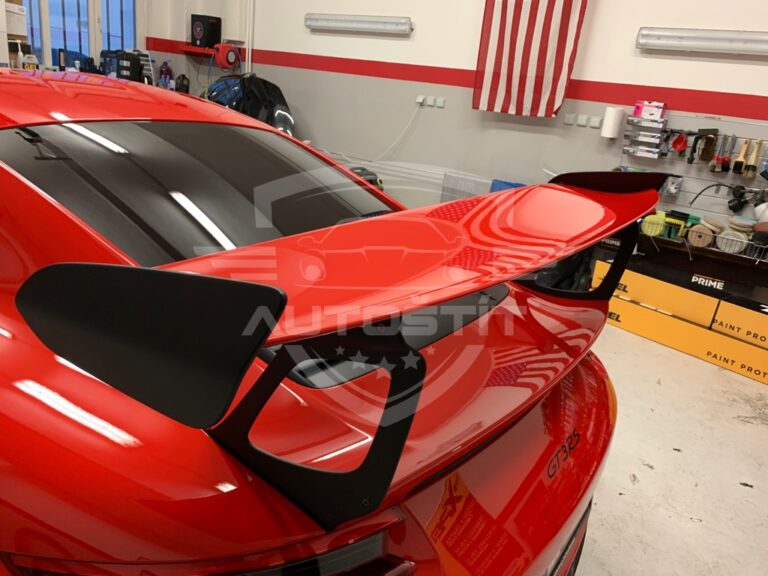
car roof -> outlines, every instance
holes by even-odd
[[[127,120],[182,121],[227,123],[267,128],[265,124],[229,109],[193,96],[160,89],[134,82],[78,72],[13,71],[0,69],[0,129],[39,124],[56,123],[69,120],[77,122]]]

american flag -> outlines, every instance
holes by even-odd
[[[485,12],[476,74],[473,104],[475,109],[526,116],[553,117],[563,103],[567,83],[572,72],[586,8],[587,0],[486,0]]]

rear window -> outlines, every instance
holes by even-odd
[[[269,131],[225,125],[169,122],[100,122],[94,123],[50,125],[0,131],[0,159],[61,203],[141,265],[154,266],[321,228],[391,211],[391,207],[326,163],[289,140]]]

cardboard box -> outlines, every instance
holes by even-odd
[[[755,303],[754,309],[685,288],[628,270],[623,275],[620,283],[610,303],[609,322],[628,331],[697,357],[768,385],[768,308]],[[593,276],[593,286],[599,285],[611,265],[597,260]]]
[[[764,349],[768,349],[768,306],[765,312],[753,310],[721,300],[712,325],[712,330],[735,338]]]
[[[762,383],[768,385],[768,350],[747,343],[726,335],[614,296],[610,303],[609,323],[636,334],[673,348]]]
[[[626,270],[617,289],[616,294],[671,315],[707,328],[712,325],[720,301],[716,298],[695,292],[685,288],[628,270]],[[599,285],[610,267],[608,263],[598,260],[595,265],[593,286]]]

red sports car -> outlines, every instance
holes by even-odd
[[[589,349],[605,322],[609,299],[636,242],[636,220],[654,208],[663,175],[603,173],[565,175],[549,183],[413,210],[407,209],[334,162],[283,133],[213,103],[140,85],[76,73],[2,73],[0,77],[0,575],[129,575],[474,576],[574,574],[584,540],[592,495],[617,419],[615,396],[606,372]],[[590,247],[610,236],[617,239],[612,268],[599,287],[590,287]]]

